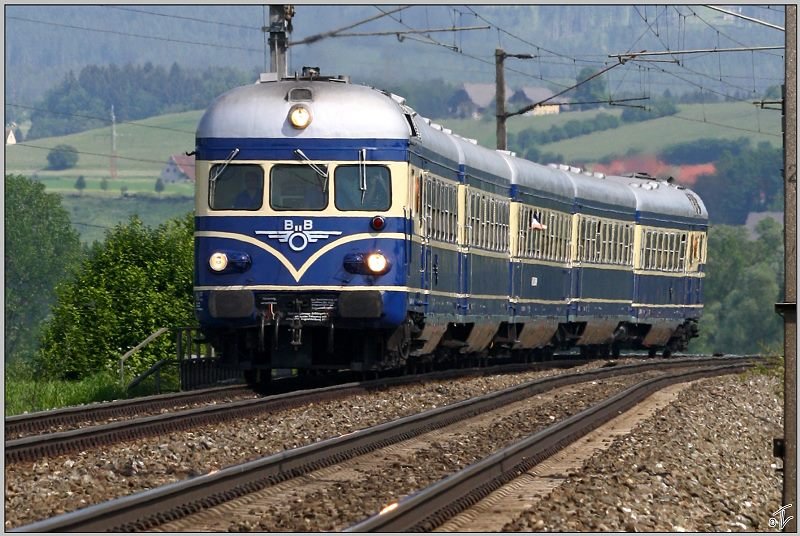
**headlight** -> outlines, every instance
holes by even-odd
[[[228,258],[226,254],[221,252],[214,252],[209,259],[209,266],[213,271],[220,272],[226,269],[228,265]]]
[[[388,262],[384,255],[380,253],[372,253],[366,258],[366,263],[368,270],[374,274],[381,274],[386,272],[388,267]]]
[[[289,120],[293,127],[297,129],[305,129],[310,123],[312,118],[310,110],[303,105],[298,104],[292,107],[289,112]]]
[[[387,258],[380,252],[374,252],[369,254],[360,252],[355,252],[345,255],[343,264],[346,271],[353,274],[369,275],[374,276],[383,275],[389,272],[391,268],[391,264]]]

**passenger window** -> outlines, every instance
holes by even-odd
[[[335,205],[337,209],[345,211],[381,211],[388,210],[391,205],[391,186],[389,169],[384,166],[365,166],[365,175],[362,180],[359,165],[345,165],[336,167],[334,180],[335,194]]]
[[[276,210],[321,210],[327,207],[328,203],[327,188],[327,178],[321,176],[319,172],[308,165],[277,165],[272,168],[270,180],[270,206]],[[327,168],[323,165],[315,164],[316,168],[325,173]]]
[[[251,211],[261,209],[263,202],[264,178],[263,169],[258,165],[217,164],[211,167],[209,177],[209,207],[214,210],[247,210]]]

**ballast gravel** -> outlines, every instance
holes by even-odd
[[[771,466],[771,438],[780,435],[781,397],[775,393],[779,382],[764,376],[750,376],[746,384],[738,376],[700,381],[703,389],[692,388],[702,400],[678,401],[684,411],[660,414],[638,440],[608,450],[625,462],[632,473],[614,488],[615,477],[594,459],[584,480],[572,479],[567,485],[587,484],[587,489],[573,491],[582,502],[567,508],[572,492],[556,489],[553,494],[561,493],[552,510],[530,513],[505,529],[509,531],[552,530],[767,530],[768,517],[762,515],[780,499],[780,477]],[[243,420],[114,446],[104,449],[5,467],[6,498],[5,525],[6,530],[112,498],[147,489],[229,465],[295,447],[538,378],[559,374],[563,371],[546,371],[407,386],[279,412],[256,419]],[[704,467],[699,472],[694,462],[684,461],[682,467],[669,464],[678,447],[670,441],[684,432],[695,434],[692,445]],[[664,506],[662,490],[655,487],[643,492],[643,485],[672,485],[677,494]],[[671,478],[656,482],[638,479],[659,472],[657,462],[669,468]],[[737,513],[748,502],[760,526]],[[659,507],[672,507],[674,523],[668,527]],[[685,491],[685,480],[698,479],[692,491]],[[757,432],[758,437],[769,442],[763,449],[751,435]],[[726,511],[711,499],[723,496]],[[725,419],[727,426],[712,427],[716,419]],[[609,512],[616,512],[622,520],[617,526]],[[736,457],[743,451],[753,454],[745,460]],[[726,462],[707,463],[709,455]],[[603,364],[595,362],[579,368],[594,368]],[[631,525],[631,511],[641,522]],[[737,403],[720,412],[726,401]],[[588,498],[598,501],[589,509]],[[737,443],[746,439],[747,450]],[[671,451],[661,455],[661,446]],[[724,454],[712,454],[720,447]],[[634,510],[642,503],[645,510]],[[590,491],[598,485],[606,488]],[[714,486],[726,490],[723,495]],[[634,484],[628,489],[627,478]]]
[[[600,367],[607,363],[600,359],[565,371],[558,369],[428,382],[391,388],[366,394],[264,414],[259,417],[200,427],[193,430],[117,444],[97,449],[24,463],[7,465],[5,469],[5,528],[9,529],[118,497],[149,489],[236,464],[442,406],[536,379]],[[619,359],[618,364],[638,362],[631,359]]]
[[[701,380],[680,394],[676,400],[628,434],[617,439],[610,447],[591,458],[579,473],[573,475],[541,501],[538,507],[528,510],[518,519],[503,527],[503,532],[622,532],[753,532],[776,531],[780,521],[782,486],[781,461],[772,456],[772,439],[783,435],[783,412],[782,377],[746,373]]]

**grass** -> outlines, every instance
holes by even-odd
[[[34,366],[27,362],[17,361],[6,364],[5,375],[5,416],[16,415],[59,408],[151,395],[159,392],[178,391],[177,375],[174,367],[161,376],[160,390],[156,390],[155,377],[150,377],[129,392],[120,384],[118,376],[109,372],[100,372],[90,377],[81,380],[71,381],[42,378]],[[132,378],[125,378],[128,383]]]
[[[35,368],[29,364],[20,362],[6,364],[5,385],[5,416],[90,403],[98,401],[109,401],[126,397],[124,390],[109,373],[100,373],[81,381],[46,380],[40,377]]]
[[[606,158],[619,157],[635,154],[656,154],[670,145],[685,143],[704,138],[733,139],[744,137],[750,139],[753,147],[764,140],[775,146],[782,145],[780,111],[760,110],[748,103],[716,103],[705,104],[678,105],[679,111],[676,115],[643,122],[625,124],[619,128],[543,145],[538,148],[544,152],[561,154],[567,162],[596,162]],[[528,127],[543,131],[554,125],[562,125],[568,121],[590,119],[600,112],[619,115],[620,110],[611,110],[572,112],[543,116],[523,116],[511,118],[507,123],[508,133],[516,133]],[[495,124],[493,119],[477,120],[441,120],[437,121],[461,136],[477,139],[483,146],[495,147]]]
[[[203,111],[193,111],[163,115],[127,123],[120,123],[116,127],[117,178],[112,180],[110,170],[112,147],[110,126],[69,135],[25,141],[6,147],[5,173],[15,173],[38,178],[57,191],[74,191],[74,184],[78,176],[82,175],[99,190],[99,182],[104,176],[110,180],[109,192],[119,192],[121,186],[126,185],[132,191],[143,191],[154,192],[155,183],[171,155],[193,150],[195,145],[194,133]],[[50,149],[59,144],[68,144],[79,152],[77,165],[73,168],[59,171],[47,170],[47,155]]]
[[[194,198],[187,196],[139,195],[122,198],[118,195],[102,195],[93,193],[92,195],[85,195],[70,194],[62,196],[62,204],[69,213],[74,227],[80,234],[82,242],[87,243],[104,240],[106,231],[117,224],[126,222],[135,214],[148,226],[155,227],[168,220],[181,216],[194,209]]]

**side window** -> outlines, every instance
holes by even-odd
[[[382,166],[366,165],[363,177],[359,165],[343,165],[336,168],[334,175],[334,195],[336,209],[347,211],[381,211],[388,210],[391,205],[391,185],[389,168]]]
[[[315,169],[308,165],[291,165],[273,165],[270,178],[270,206],[276,210],[322,210],[328,205],[327,188],[327,179],[319,174]],[[317,164],[317,168],[324,172],[326,171],[326,166]]]
[[[214,210],[258,210],[263,206],[264,183],[264,172],[260,165],[249,164],[216,164],[211,167],[209,177],[209,207]]]

